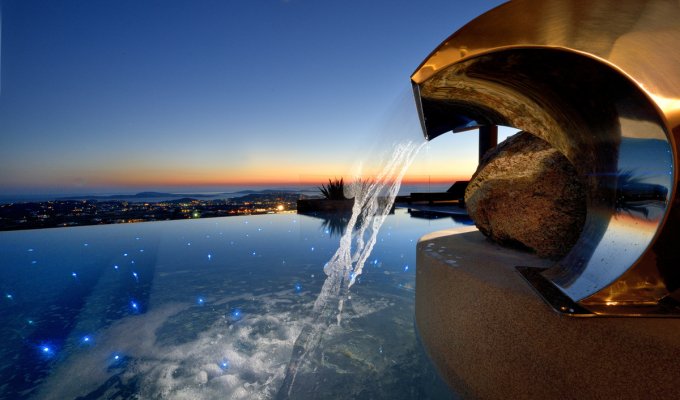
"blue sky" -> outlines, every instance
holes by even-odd
[[[409,132],[386,132],[405,113],[413,113],[408,77],[432,49],[467,21],[502,2],[496,1],[351,1],[295,0],[284,1],[66,0],[59,1],[5,0],[1,2],[0,193],[92,192],[181,187],[214,188],[227,184],[322,181],[329,177],[347,174],[359,155],[366,157],[366,149],[388,147],[392,141],[406,137],[421,140],[418,126],[400,127]],[[447,138],[421,153],[411,175],[438,177],[469,173],[477,157],[474,134],[454,139]]]

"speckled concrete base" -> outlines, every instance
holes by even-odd
[[[422,340],[431,358],[447,382],[465,398],[494,399],[646,399],[657,398],[680,399],[680,319],[658,318],[579,318],[563,316],[551,310],[515,269],[517,265],[548,267],[550,263],[528,254],[500,247],[490,242],[472,227],[461,230],[436,232],[421,238],[417,248],[416,323]]]

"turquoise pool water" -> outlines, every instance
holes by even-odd
[[[0,399],[264,399],[277,398],[296,339],[304,324],[310,323],[312,306],[325,279],[323,267],[338,247],[342,221],[290,214],[51,229],[0,233]],[[400,208],[386,220],[360,281],[352,287],[344,307],[341,324],[327,327],[317,350],[300,366],[290,398],[309,399],[413,399],[453,397],[436,375],[419,346],[414,329],[415,243],[422,234],[462,224],[446,217],[436,219],[416,218]]]

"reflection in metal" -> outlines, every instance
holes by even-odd
[[[633,218],[635,213],[639,217],[643,217],[646,219],[659,219],[651,215],[653,210],[659,211],[663,209],[668,193],[667,187],[657,184],[645,183],[643,179],[632,171],[619,171],[617,175],[616,186],[612,189],[616,191],[616,200],[615,207],[618,214],[624,212]]]
[[[572,162],[587,188],[588,214],[581,236],[571,252],[553,267],[537,274],[572,301],[598,315],[633,315],[680,314],[680,252],[674,242],[680,235],[680,206],[676,204],[678,141],[680,137],[680,15],[680,3],[661,0],[601,0],[594,2],[571,0],[517,0],[502,5],[477,18],[447,39],[424,61],[411,77],[418,109],[426,138],[431,139],[450,131],[457,132],[488,125],[506,125],[530,132],[542,138],[559,150]]]

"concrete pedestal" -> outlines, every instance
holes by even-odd
[[[464,398],[495,399],[611,399],[680,398],[680,318],[580,318],[560,315],[546,304],[516,270],[515,266],[549,267],[551,263],[526,253],[504,248],[490,242],[473,227],[460,230],[440,231],[421,238],[417,247],[416,324],[423,343],[435,365],[449,385]]]

